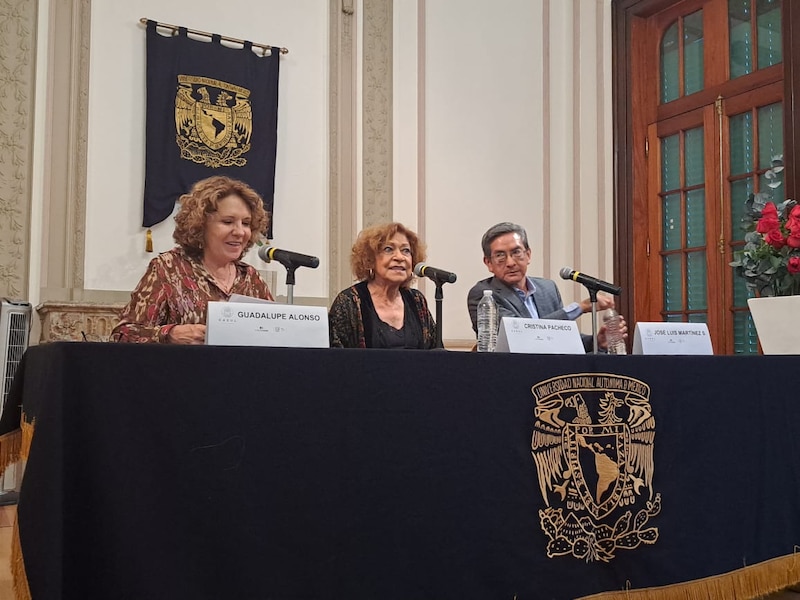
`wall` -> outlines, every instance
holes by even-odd
[[[288,48],[290,53],[281,56],[279,92],[278,140],[273,243],[309,254],[323,255],[327,244],[327,83],[326,79],[327,7],[317,0],[296,0],[288,3],[271,0],[228,0],[222,9],[218,3],[207,3],[204,10],[193,0],[144,0],[134,3],[93,2],[91,12],[91,39],[86,216],[85,288],[97,290],[131,290],[135,285],[152,255],[145,252],[141,216],[144,175],[145,111],[145,32],[140,17]],[[319,270],[298,272],[295,296],[327,296],[325,260]],[[154,252],[171,249],[174,223],[171,218],[153,228]],[[261,269],[278,271],[278,293],[285,293],[285,273],[279,265],[266,265],[252,253],[248,260]]]
[[[134,6],[76,0],[68,2],[41,1],[63,28],[80,31],[82,13],[91,41],[63,42],[51,23],[40,22],[39,33],[50,38],[49,63],[48,97],[37,99],[37,115],[49,115],[49,129],[42,134],[49,145],[62,134],[76,147],[72,175],[60,175],[59,152],[43,153],[40,159],[46,182],[54,170],[66,183],[64,192],[44,184],[39,210],[45,215],[41,243],[36,246],[42,265],[40,280],[31,283],[32,296],[41,291],[41,300],[118,300],[126,298],[152,256],[144,252],[144,234],[140,226],[144,155],[144,30],[138,21],[142,17],[290,48],[281,61],[278,155],[275,208],[275,245],[321,256],[320,269],[298,271],[295,299],[325,304],[349,281],[345,266],[354,231],[378,219],[398,219],[418,231],[428,243],[430,264],[458,272],[459,282],[444,289],[444,338],[454,345],[469,345],[473,337],[464,300],[471,284],[488,275],[481,259],[479,239],[489,225],[509,219],[527,226],[533,249],[531,273],[555,278],[561,266],[573,266],[612,281],[612,189],[610,93],[610,0],[498,0],[490,5],[478,0],[299,0],[289,3],[272,0],[230,0],[222,12],[211,2],[144,0]],[[61,82],[58,44],[74,54],[69,94],[76,106],[65,111],[66,117],[85,114],[86,127],[58,133]],[[156,252],[172,247],[170,221],[154,228]],[[283,269],[250,256],[250,263],[277,273],[277,294],[285,294]],[[565,302],[585,296],[576,283],[560,282]],[[434,309],[433,284],[424,280],[419,284]],[[68,4],[76,14],[58,17]],[[56,211],[63,196],[74,198]],[[584,316],[582,330],[592,329]]]
[[[612,281],[612,227],[613,207],[610,100],[610,0],[499,0],[489,5],[479,0],[460,0],[457,12],[449,0],[421,0],[417,3],[395,2],[397,27],[402,39],[395,44],[397,113],[406,120],[395,125],[398,140],[396,214],[416,223],[428,244],[429,263],[458,273],[458,282],[444,287],[444,339],[455,340],[473,339],[465,301],[468,289],[479,279],[490,276],[482,261],[480,239],[484,231],[497,222],[514,221],[526,227],[534,253],[529,273],[557,279],[560,267],[571,266]],[[587,296],[577,283],[559,282],[565,303]],[[586,316],[578,322],[583,330],[591,332],[591,321]],[[433,299],[434,285],[422,282],[430,303]],[[410,90],[417,90],[415,109]]]

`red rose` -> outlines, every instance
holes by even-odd
[[[779,228],[775,229],[768,231],[764,237],[767,244],[768,244],[777,250],[779,250],[786,244],[786,240],[783,236]]]
[[[798,204],[793,207],[790,213],[790,216],[796,218],[800,218],[800,204]]]
[[[796,274],[800,273],[800,256],[793,256],[789,258],[787,265],[787,271],[791,274]]]
[[[762,212],[762,217],[764,216],[775,215],[777,218],[777,208],[775,204],[771,202],[767,202]]]
[[[770,215],[764,215],[758,222],[756,229],[757,232],[764,234],[776,229],[780,229],[780,222],[777,216],[769,214]]]
[[[793,232],[786,240],[787,245],[792,248],[800,248],[800,232]]]
[[[800,217],[790,217],[786,224],[786,228],[791,232],[800,232]]]

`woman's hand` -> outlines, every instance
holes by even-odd
[[[178,344],[191,344],[200,345],[205,343],[205,338],[206,326],[202,324],[184,324],[180,325],[174,325],[167,335],[167,339],[169,343]]]

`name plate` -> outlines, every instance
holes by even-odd
[[[511,317],[503,317],[500,324],[496,352],[547,354],[584,354],[585,352],[577,325],[574,321],[564,320],[535,319]]]
[[[329,348],[328,312],[325,307],[280,304],[275,303],[219,302],[208,302],[205,343],[209,345]]]
[[[713,355],[713,350],[707,325],[703,323],[642,322],[638,322],[635,329],[633,348],[633,354],[658,355]]]

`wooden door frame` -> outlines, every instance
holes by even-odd
[[[644,49],[632,47],[633,31],[645,19],[677,3],[682,0],[612,0],[612,82],[614,173],[614,227],[613,258],[615,278],[624,288],[619,303],[622,311],[631,323],[635,323],[643,308],[634,305],[634,297],[645,297],[650,287],[650,273],[636,273],[634,266],[634,255],[647,249],[633,247],[634,228],[646,222],[646,216],[636,215],[633,209],[637,191],[634,187],[634,171],[646,172],[644,149],[647,123],[653,121],[653,115],[641,114],[650,110],[633,98],[633,75],[630,56]],[[800,3],[784,0],[782,4],[784,101],[784,150],[786,198],[793,198],[800,187],[800,113],[791,109],[800,98],[800,7]],[[634,295],[637,285],[642,292]]]

